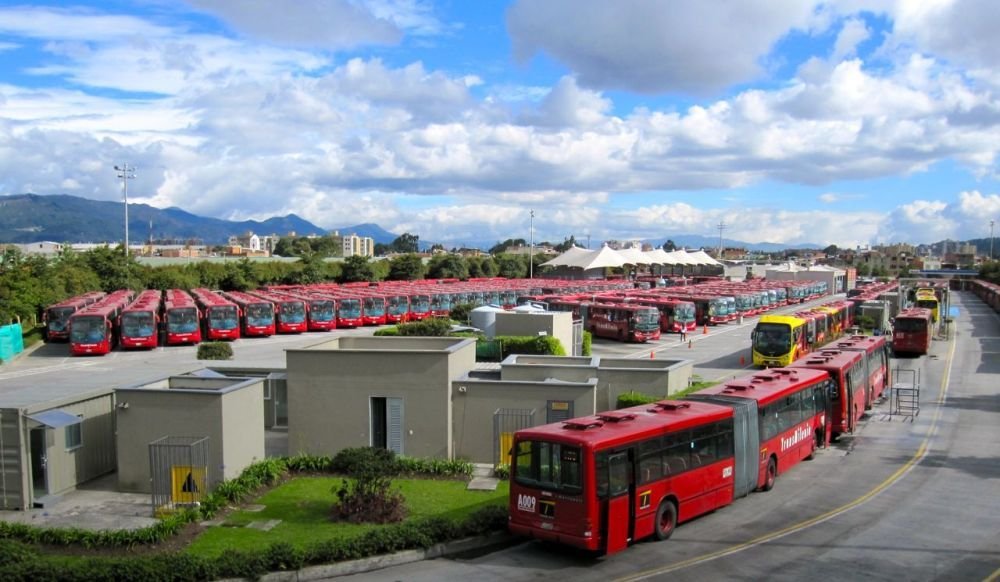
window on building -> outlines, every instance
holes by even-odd
[[[66,448],[70,450],[78,448],[82,446],[82,425],[83,415],[78,415],[79,422],[65,426],[65,432]]]

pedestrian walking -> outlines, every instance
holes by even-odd
[[[680,338],[682,342],[686,340],[687,336],[687,332],[686,328],[682,328],[680,331]]]

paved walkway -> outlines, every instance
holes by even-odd
[[[492,465],[486,464],[474,464],[472,478],[468,484],[467,489],[471,490],[492,491],[496,490],[499,480],[493,476],[493,469]]]

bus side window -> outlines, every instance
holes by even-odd
[[[595,454],[596,495],[599,499],[603,499],[608,496],[609,488],[608,461],[608,454],[605,452]]]

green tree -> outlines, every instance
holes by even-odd
[[[414,253],[410,253],[394,257],[389,263],[389,270],[387,279],[392,280],[414,280],[423,279],[425,270],[421,257]]]
[[[495,245],[489,249],[489,253],[492,255],[497,255],[505,252],[508,247],[527,246],[527,242],[522,238],[517,239],[508,239]]]
[[[341,277],[340,278],[341,282],[375,281],[375,276],[372,266],[367,257],[358,255],[354,255],[346,258],[342,265]]]
[[[417,253],[419,250],[419,236],[407,232],[396,238],[390,245],[391,250],[398,253]]]
[[[832,244],[823,249],[824,254],[828,256],[835,256],[839,253],[839,249],[837,245]]]
[[[564,240],[564,242],[553,246],[554,250],[561,253],[567,251],[572,247],[576,245],[575,235],[571,235],[569,238]]]
[[[676,244],[670,238],[661,246],[665,252],[671,252],[677,250]]]
[[[428,276],[431,278],[453,278],[466,279],[469,275],[469,270],[462,257],[451,254],[439,254],[432,257],[428,265]]]
[[[507,253],[503,253],[495,257],[495,261],[497,266],[497,274],[502,277],[509,278],[526,278],[528,273],[526,258],[521,255],[516,255]]]

